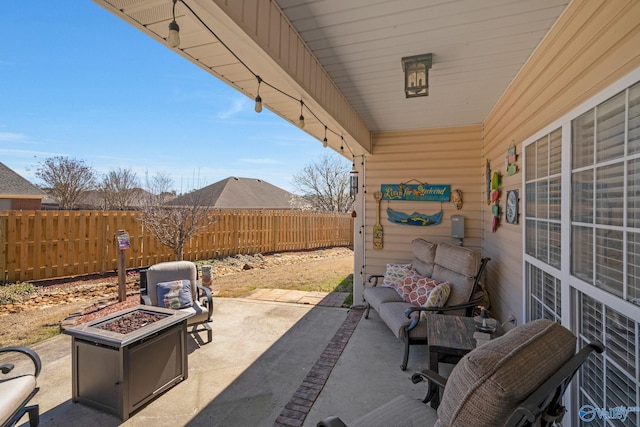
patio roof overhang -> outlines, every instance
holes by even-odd
[[[302,101],[311,113],[305,110],[305,131],[322,142],[327,125],[329,146],[339,151],[342,135],[355,155],[372,153],[371,132],[459,126],[483,123],[493,107],[567,5],[570,0],[546,0],[523,2],[518,0],[474,1],[361,1],[356,4],[337,0],[324,1],[260,0],[179,0],[176,6],[176,20],[180,27],[181,44],[175,52],[254,99],[258,88],[257,75],[270,85],[261,84],[260,93],[264,106],[294,124],[298,123]],[[172,19],[172,0],[93,0],[97,3],[167,47],[168,26]],[[405,99],[401,58],[422,53],[433,53],[429,97]]]

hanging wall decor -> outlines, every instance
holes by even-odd
[[[390,222],[403,225],[424,226],[430,226],[439,224],[442,222],[443,210],[433,215],[427,215],[414,212],[411,214],[407,214],[387,208],[387,215]]]
[[[424,183],[415,184],[402,183],[398,184],[381,184],[382,199],[390,201],[435,201],[446,202],[450,201],[451,193],[451,185],[431,185]]]
[[[506,222],[512,224],[518,224],[518,216],[519,190],[511,190],[507,191],[505,215]]]
[[[518,165],[515,163],[517,159],[516,146],[512,145],[507,151],[507,155],[505,159],[505,165],[508,176],[512,175],[518,172]]]
[[[492,202],[490,202],[491,184],[491,172],[490,163],[488,159],[486,162],[485,176],[486,182],[486,193],[487,203],[488,205]]]
[[[493,172],[490,182],[490,199],[492,214],[493,215],[492,222],[492,232],[496,232],[499,224],[500,212],[499,202],[500,196],[500,174],[497,172]]]

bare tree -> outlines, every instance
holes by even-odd
[[[317,160],[307,165],[299,172],[293,175],[293,186],[302,193],[302,197],[316,210],[334,212],[346,212],[350,210],[352,203],[349,192],[349,174],[351,164],[345,159],[336,155],[330,156],[325,154]]]
[[[101,190],[103,194],[105,209],[126,209],[132,206],[140,185],[138,177],[131,169],[118,168],[109,171],[103,178],[101,184]]]
[[[146,177],[146,189],[149,195],[142,209],[140,217],[144,230],[156,238],[159,243],[172,249],[174,253],[175,260],[183,260],[183,251],[185,243],[192,237],[210,225],[209,208],[203,201],[197,192],[191,192],[181,197],[182,202],[178,205],[171,206],[166,204],[171,195],[176,196],[170,190],[173,181],[165,174],[158,174],[152,178]]]
[[[60,208],[65,209],[71,209],[77,206],[86,192],[94,188],[96,183],[95,171],[81,160],[60,156],[44,159],[35,171],[36,176],[42,180],[51,196],[57,199]]]

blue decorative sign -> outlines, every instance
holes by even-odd
[[[385,200],[419,201],[435,201],[446,202],[450,201],[451,189],[451,185],[407,184],[381,184],[382,199]]]

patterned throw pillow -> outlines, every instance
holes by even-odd
[[[161,282],[157,284],[158,305],[162,307],[174,309],[180,309],[193,306],[193,303],[190,290],[190,280],[175,280],[177,281],[165,282]]]
[[[445,305],[448,298],[450,294],[450,286],[448,282],[442,282],[431,291],[429,295],[425,304],[422,305],[425,307],[442,307]],[[436,313],[434,312],[421,312],[421,318],[423,319],[430,314]]]
[[[411,269],[403,281],[402,292],[397,292],[403,297],[404,301],[419,306],[425,306],[431,291],[438,286],[442,282],[431,278],[420,275],[416,270]]]
[[[404,278],[411,269],[411,264],[387,264],[386,270],[383,281],[382,286],[391,287],[397,290],[399,285]]]

